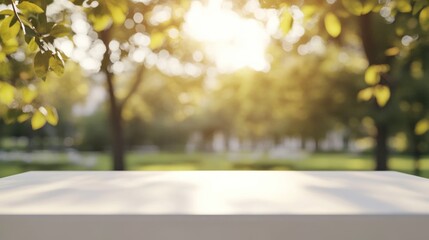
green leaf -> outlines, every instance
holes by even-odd
[[[54,25],[54,22],[48,22],[47,16],[44,14],[38,14],[37,17],[37,23],[36,27],[37,31],[41,34],[46,34],[50,33],[51,30]]]
[[[33,53],[38,51],[39,49],[39,47],[36,41],[35,37],[33,37],[28,44],[28,47],[27,48],[30,53]]]
[[[419,17],[419,20],[421,28],[426,31],[429,31],[429,6],[428,6],[421,10]]]
[[[21,15],[20,17],[21,21],[25,24],[24,25],[30,28],[33,28],[34,27],[32,23],[24,16]]]
[[[411,12],[412,10],[412,8],[411,1],[407,0],[398,0],[394,1],[396,2],[396,8],[397,8],[399,12],[408,13],[406,12]]]
[[[52,107],[48,106],[49,107],[45,107],[47,111],[46,119],[48,123],[54,126],[56,126],[58,123],[58,114],[56,109]]]
[[[50,59],[52,55],[51,52],[48,51],[44,52],[39,51],[35,56],[34,61],[34,70],[37,76],[42,79],[45,80],[49,67]]]
[[[0,47],[2,47],[2,51],[7,54],[9,54],[13,53],[17,51],[19,47],[19,44],[16,38],[12,38],[6,41],[3,41],[4,45]]]
[[[420,0],[416,2],[413,7],[413,13],[411,14],[415,15],[421,11],[419,10],[422,10],[428,3],[427,4],[426,0]]]
[[[367,14],[373,10],[378,3],[378,0],[342,0],[342,4],[345,9],[351,13],[358,16]]]
[[[11,25],[14,16],[10,16],[3,19],[3,20],[0,24],[0,36],[4,43],[12,39],[16,38],[20,30],[20,26],[18,22],[15,22],[15,23]]]
[[[150,38],[150,42],[149,47],[152,49],[156,49],[162,46],[165,40],[165,35],[161,32],[156,32],[152,34]]]
[[[368,68],[365,73],[365,82],[369,85],[375,85],[379,83],[380,81],[380,74],[388,72],[390,68],[389,65],[385,64],[380,64],[382,65],[373,65],[369,67]]]
[[[67,36],[71,34],[71,29],[62,24],[56,24],[52,29],[50,33],[50,35],[58,38],[61,37]]]
[[[95,31],[100,32],[106,29],[111,25],[112,21],[111,17],[108,15],[89,15],[89,18]]]
[[[365,75],[365,82],[369,85],[375,85],[379,83],[380,79],[379,71],[378,70],[377,66],[371,66],[366,70]]]
[[[49,63],[49,69],[51,70],[59,76],[61,76],[64,72],[64,65],[63,61],[58,58],[58,56],[54,55],[53,54],[50,58]]]
[[[416,124],[415,129],[415,134],[420,135],[422,135],[426,133],[429,129],[429,120],[427,119],[423,119],[421,120]]]
[[[385,51],[385,55],[388,56],[395,56],[399,54],[400,53],[400,49],[397,47],[394,47],[390,48]]]
[[[42,13],[45,11],[42,8],[35,4],[28,1],[24,1],[20,3],[16,6],[22,11],[24,11],[36,13]]]
[[[362,6],[361,15],[364,15],[370,13],[377,5],[379,1],[377,0],[363,0],[362,2]]]
[[[35,90],[33,85],[33,88],[29,87],[22,87],[24,88],[20,89],[21,93],[21,97],[23,102],[27,104],[32,103],[35,98],[36,98],[38,94],[36,88]]]
[[[390,98],[391,92],[390,94],[390,89],[386,86],[382,85],[378,85],[374,87],[374,95],[376,98],[377,104],[381,107],[385,106]]]
[[[0,10],[0,15],[9,15],[13,16],[14,14],[15,13],[11,10],[9,9],[5,9],[1,11]]]
[[[316,5],[304,5],[303,7],[302,5],[301,11],[303,12],[305,19],[309,19],[317,12],[318,8]]]
[[[20,123],[22,123],[28,120],[29,118],[30,120],[31,115],[27,113],[23,113],[25,114],[20,114],[22,115],[18,116],[17,121]]]
[[[114,2],[106,2],[107,7],[109,10],[111,14],[112,19],[114,23],[119,25],[120,24],[124,23],[124,22],[126,19],[126,9],[123,9],[116,1]]]
[[[325,27],[329,35],[335,38],[339,36],[341,32],[341,23],[337,16],[330,12],[326,14],[324,20]]]
[[[0,103],[2,103],[6,105],[10,105],[14,100],[15,96],[15,87],[5,82],[0,82]]]
[[[285,10],[282,14],[281,16],[280,23],[280,28],[284,34],[287,34],[291,29],[293,25],[293,18],[289,11]]]
[[[36,110],[33,115],[31,119],[31,125],[33,130],[36,130],[42,128],[46,123],[46,118],[44,114],[39,110]]]
[[[4,51],[0,51],[0,63],[2,63],[6,61],[7,57],[6,53]]]
[[[374,93],[374,89],[371,87],[369,87],[359,91],[358,96],[357,96],[359,100],[366,101],[368,101],[373,97]]]

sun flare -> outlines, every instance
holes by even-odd
[[[187,35],[196,40],[202,43],[207,54],[215,63],[220,72],[231,72],[241,68],[248,67],[258,71],[268,70],[269,65],[266,59],[266,49],[270,41],[270,37],[264,25],[257,20],[244,18],[234,11],[222,0],[209,0],[207,4],[205,5],[198,1],[193,2],[185,18],[184,30]]]

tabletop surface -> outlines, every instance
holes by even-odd
[[[429,215],[429,180],[396,172],[344,172],[280,171],[221,171],[143,172],[129,171],[125,172],[99,171],[73,172],[29,172],[0,179],[0,215],[101,215],[105,214],[114,215],[327,215],[377,215],[381,214],[418,215]]]

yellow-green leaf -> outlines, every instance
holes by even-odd
[[[374,91],[372,87],[368,87],[368,88],[363,89],[359,91],[358,96],[357,96],[359,100],[366,101],[368,101],[373,97]]]
[[[390,48],[385,51],[385,55],[388,56],[395,56],[400,53],[400,49],[397,47],[393,47],[391,48]]]
[[[17,38],[12,38],[6,41],[3,41],[2,50],[1,48],[2,52],[3,52],[7,54],[11,54],[17,51],[19,47],[19,44]]]
[[[342,0],[342,4],[346,10],[347,10],[351,13],[357,16],[360,16],[362,13],[362,3],[361,5],[360,1],[352,0]]]
[[[0,15],[14,15],[14,12],[12,10],[8,9],[3,9],[5,10],[0,11]]]
[[[419,16],[419,20],[421,28],[426,31],[429,31],[429,5],[422,10],[421,11]]]
[[[22,87],[24,88],[20,89],[21,93],[22,101],[27,104],[32,103],[35,98],[36,98],[38,94],[35,88],[30,86],[26,87]]]
[[[58,124],[58,114],[55,108],[51,107],[47,106],[49,107],[45,107],[47,111],[46,119],[48,123],[54,126]]]
[[[325,16],[324,21],[325,27],[329,35],[335,38],[339,36],[341,32],[341,23],[337,16],[332,13],[327,13]]]
[[[61,76],[64,72],[64,65],[63,61],[56,56],[51,56],[49,62],[49,68],[59,76]]]
[[[156,32],[152,34],[150,38],[150,43],[149,47],[152,49],[156,49],[162,46],[165,40],[165,34],[164,34],[160,32]]]
[[[374,87],[374,95],[376,99],[378,105],[382,107],[385,106],[390,98],[391,92],[390,94],[390,89],[386,86],[382,85],[378,85]]]
[[[423,119],[421,120],[416,124],[415,129],[415,134],[419,135],[423,135],[425,133],[429,130],[429,120],[427,119]]]
[[[30,53],[33,53],[38,51],[39,49],[39,47],[37,43],[36,44],[36,40],[35,37],[33,37],[28,44],[28,47],[27,48]]]
[[[423,9],[427,3],[426,0],[418,0],[418,2],[417,0],[413,6],[413,15],[416,15],[419,11]]]
[[[17,21],[13,24],[11,25],[12,19],[13,21],[13,16],[9,16],[7,17],[1,21],[0,26],[0,36],[4,43],[12,39],[16,38],[17,34],[18,35],[20,28],[20,26],[18,22]]]
[[[8,83],[4,82],[0,82],[0,103],[7,105],[11,104],[14,100],[15,96],[15,87],[14,87]]]
[[[30,120],[31,115],[27,113],[23,113],[25,114],[20,114],[22,115],[18,116],[17,121],[20,123],[22,123],[28,120],[29,118]]]
[[[33,130],[36,130],[42,128],[46,123],[46,118],[44,114],[41,111],[37,110],[36,110],[33,115],[31,119],[31,125]]]
[[[285,10],[282,14],[281,16],[280,23],[280,28],[284,34],[286,34],[291,30],[293,23],[293,18],[289,11]]]
[[[52,54],[49,52],[48,51],[44,52],[39,51],[35,56],[34,61],[34,70],[37,76],[42,79],[44,80],[46,77],[49,67],[50,58]]]
[[[22,11],[24,11],[36,13],[42,13],[45,11],[42,8],[35,4],[28,1],[24,1],[20,3],[16,6]]]
[[[369,85],[375,85],[379,83],[380,81],[380,74],[388,72],[390,69],[389,65],[385,64],[381,64],[379,65],[373,65],[369,67],[368,68],[365,73],[365,82]]]
[[[424,77],[424,71],[422,61],[418,60],[416,60],[412,62],[410,66],[410,72],[412,77],[416,79],[420,79]]]
[[[107,15],[89,15],[89,18],[95,31],[100,32],[106,29],[111,25],[112,21],[112,20],[110,16],[106,14]]]
[[[121,24],[125,21],[126,17],[126,9],[123,9],[116,1],[116,5],[112,2],[107,2],[106,4],[111,14],[112,19],[115,24]]]
[[[6,53],[2,51],[0,51],[0,63],[5,62],[7,57]]]
[[[379,83],[380,79],[379,71],[378,70],[378,66],[376,65],[375,65],[368,67],[368,68],[365,73],[365,82],[369,85],[375,85]]]
[[[412,10],[412,8],[411,1],[407,0],[398,0],[394,1],[396,2],[396,8],[397,8],[399,12],[408,13],[406,12],[411,12]]]
[[[21,20],[24,24],[25,25],[31,28],[33,28],[33,25],[25,16],[21,15],[20,18]]]
[[[317,12],[318,8],[316,5],[304,5],[301,9],[301,10],[303,13],[305,18],[308,19],[310,18]]]
[[[342,0],[342,4],[346,10],[347,10],[351,13],[358,16],[367,14],[373,10],[378,3],[378,0]]]
[[[56,24],[58,25],[53,26],[52,31],[51,29],[50,35],[58,38],[61,37],[68,36],[71,32],[70,28],[67,27],[61,24]]]
[[[379,2],[379,0],[362,0],[364,1],[360,0],[362,1],[362,6],[361,15],[364,15],[369,13],[376,7]]]

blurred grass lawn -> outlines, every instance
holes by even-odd
[[[198,170],[372,170],[374,165],[371,155],[355,155],[343,153],[319,153],[306,156],[299,160],[283,159],[272,160],[261,156],[255,157],[250,154],[241,154],[237,155],[223,154],[197,153],[192,154],[178,153],[164,153],[142,154],[130,153],[127,157],[128,169],[131,170]],[[99,153],[98,154],[90,153],[96,159],[95,164],[90,167],[69,162],[65,156],[59,155],[58,161],[34,161],[30,162],[18,161],[4,161],[0,162],[0,177],[7,176],[27,171],[42,170],[111,170],[110,155]],[[393,156],[390,160],[390,169],[396,171],[411,173],[413,172],[413,161],[409,156]],[[426,157],[421,160],[421,176],[429,178],[429,158]],[[82,153],[83,158],[89,153]]]

